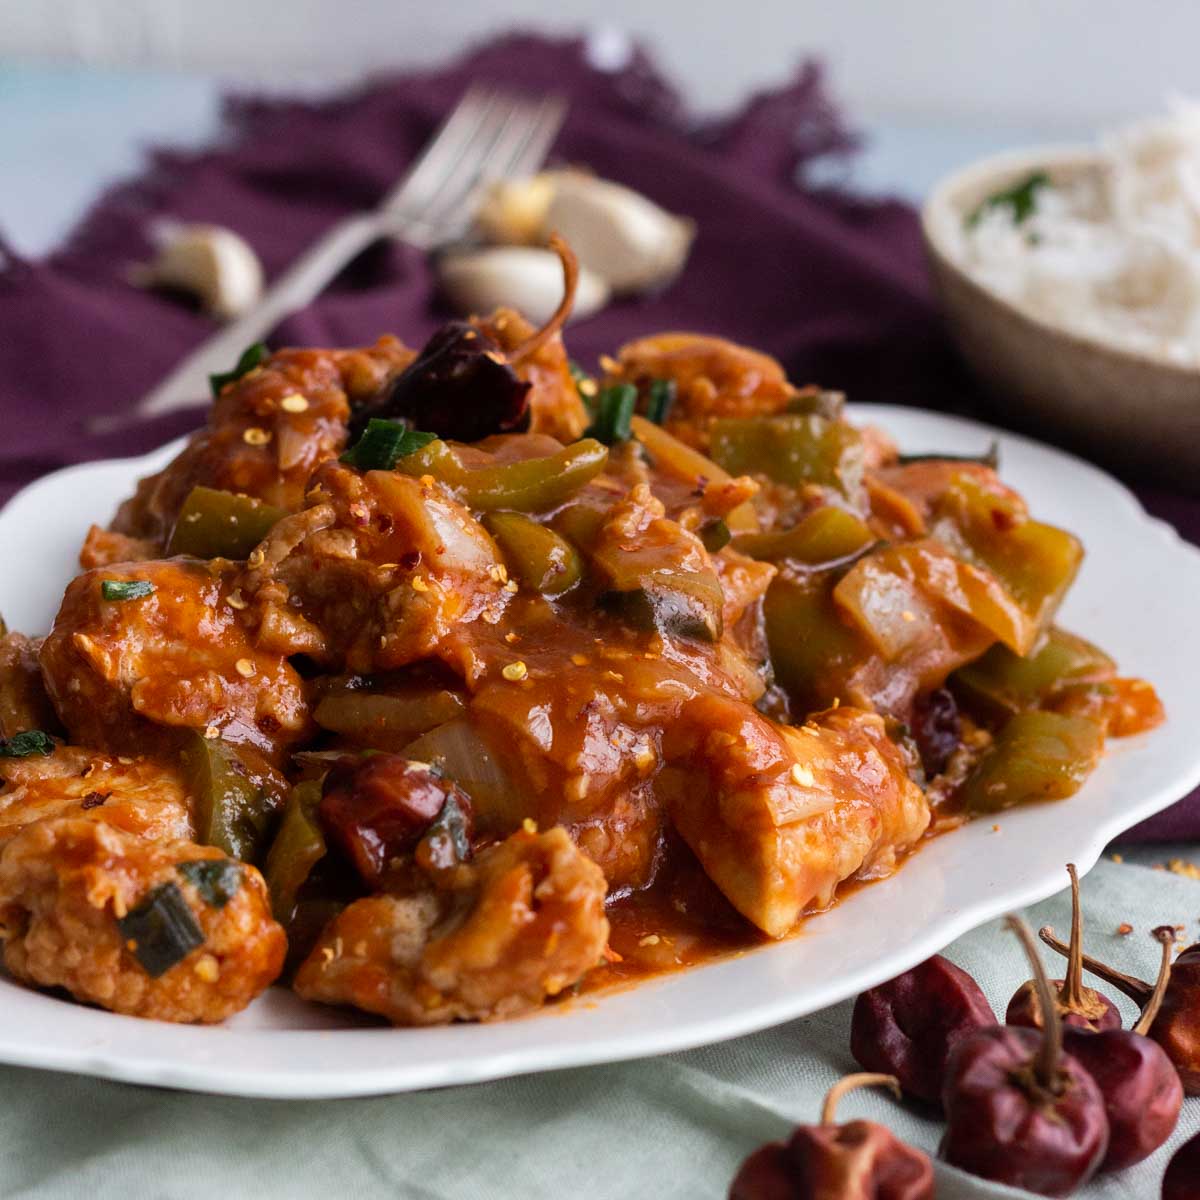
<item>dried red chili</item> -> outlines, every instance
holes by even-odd
[[[1110,1130],[1109,1145],[1101,1170],[1121,1170],[1147,1157],[1167,1140],[1177,1124],[1183,1100],[1183,1089],[1178,1073],[1160,1045],[1143,1035],[1155,1020],[1170,977],[1172,936],[1164,928],[1157,931],[1164,950],[1153,996],[1133,1030],[1111,1029],[1096,1033],[1078,1028],[1064,1028],[1064,1047],[1087,1068],[1103,1094]]]
[[[1037,981],[1046,1022],[1043,1030],[995,1026],[970,1033],[957,1043],[947,1063],[943,1102],[948,1125],[940,1148],[943,1159],[977,1176],[1051,1196],[1067,1196],[1094,1174],[1107,1150],[1109,1131],[1103,1097],[1091,1076],[1077,1060],[1062,1051],[1062,1024],[1031,932],[1024,922],[1010,915],[1007,923],[1023,942]]]
[[[1200,942],[1184,949],[1174,960],[1169,980],[1157,1015],[1147,1032],[1148,1036],[1162,1046],[1178,1072],[1186,1095],[1200,1095]],[[1143,1009],[1149,1003],[1154,989],[1152,984],[1123,973],[1096,959],[1085,955],[1083,959],[1084,968],[1130,997]],[[1044,927],[1039,934],[1044,942],[1058,953],[1066,953],[1067,949],[1054,935],[1051,927]],[[1161,926],[1151,932],[1157,937],[1164,930],[1174,939],[1175,926]]]
[[[1200,1133],[1185,1143],[1176,1151],[1166,1169],[1163,1180],[1161,1200],[1200,1200]]]
[[[1072,917],[1068,962],[1065,978],[1052,981],[1058,990],[1055,1003],[1064,1025],[1095,1031],[1121,1028],[1120,1014],[1115,1004],[1101,993],[1083,985],[1082,921],[1078,875],[1074,864],[1066,864],[1071,883]],[[1042,1028],[1042,1019],[1036,983],[1031,979],[1021,986],[1010,1000],[1005,1017],[1006,1024]]]
[[[820,1125],[799,1125],[787,1142],[766,1143],[746,1159],[730,1186],[729,1200],[934,1200],[932,1165],[927,1155],[897,1139],[888,1129],[874,1122],[858,1120],[841,1125],[835,1124],[836,1108],[841,1097],[856,1088],[875,1085],[888,1086],[900,1096],[899,1084],[893,1076],[870,1073],[847,1076],[836,1084],[825,1097]]]
[[[906,1094],[940,1106],[946,1060],[953,1046],[965,1033],[995,1024],[995,1016],[986,997],[972,976],[938,954],[899,976],[858,995],[852,1014],[850,1050],[863,1069],[895,1075]]]

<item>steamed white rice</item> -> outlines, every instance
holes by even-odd
[[[1125,127],[1102,139],[1103,170],[1074,182],[1042,186],[1034,192],[1033,212],[1018,224],[1011,205],[987,207],[973,224],[963,224],[956,251],[961,265],[982,284],[1037,317],[1105,343],[1184,365],[1200,365],[1200,103],[1180,100],[1171,103],[1168,115]]]

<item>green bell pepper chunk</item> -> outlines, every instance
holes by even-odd
[[[930,532],[958,557],[992,572],[1013,598],[1027,619],[1018,637],[1006,641],[1017,654],[1028,654],[1048,625],[1077,572],[1083,556],[1082,544],[1071,533],[1029,518],[1014,498],[986,490],[977,478],[965,472],[957,476],[938,503],[938,510]]]
[[[601,604],[635,629],[646,631],[656,630],[666,638],[682,636],[709,642],[719,641],[722,631],[723,592],[717,576],[709,571],[685,574],[652,574],[644,577],[640,586],[628,589],[608,591],[601,596]]]
[[[969,813],[993,813],[1027,803],[1065,798],[1076,792],[1094,768],[1103,750],[1104,734],[1102,726],[1088,719],[1050,712],[1030,711],[1017,714],[1008,721],[962,786],[959,797]]]
[[[300,891],[315,867],[326,855],[327,847],[316,813],[322,794],[322,784],[316,781],[306,781],[293,786],[277,832],[266,859],[264,875],[271,897],[274,917],[287,928],[293,920]]]
[[[1116,675],[1116,665],[1108,655],[1087,640],[1052,626],[1038,649],[1023,658],[1001,644],[995,645],[979,659],[955,672],[949,683],[963,705],[983,720],[997,721],[1023,710],[1041,707],[1055,695],[1073,686],[1108,682]]]
[[[836,698],[845,699],[845,684],[852,674],[875,655],[863,636],[843,618],[832,594],[839,573],[831,571],[790,575],[782,573],[771,582],[764,599],[764,620],[771,662],[776,680],[787,691],[796,712],[804,713],[830,705]]]
[[[849,498],[857,493],[861,485],[864,468],[864,447],[861,433],[849,424],[812,413],[744,418],[725,418],[714,421],[711,432],[711,458],[732,475],[764,475],[775,482],[795,487],[810,483],[826,486]]]
[[[286,513],[282,510],[247,496],[201,486],[191,489],[181,509],[167,547],[167,556],[186,555],[203,559],[224,558],[236,560],[244,560]]]
[[[509,571],[524,586],[549,596],[561,595],[576,585],[583,574],[583,561],[577,549],[565,538],[551,529],[520,513],[500,511],[485,514],[482,523],[500,547]]]
[[[825,506],[809,514],[799,524],[788,530],[739,535],[733,542],[735,549],[754,558],[768,561],[793,560],[810,565],[818,565],[845,559],[875,542],[875,536],[863,521],[852,513],[835,506]]]
[[[428,474],[449,488],[464,505],[479,512],[506,509],[522,512],[541,512],[556,508],[603,470],[608,460],[609,449],[594,439],[584,438],[546,457],[477,468],[466,467],[450,445],[439,439],[398,460],[395,470],[418,478]]]
[[[192,808],[197,840],[202,844],[215,846],[234,859],[253,863],[263,849],[282,796],[263,771],[256,770],[247,760],[248,751],[243,751],[217,738],[208,738],[198,731],[187,731],[182,752],[183,773],[193,800]]]

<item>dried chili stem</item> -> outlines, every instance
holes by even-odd
[[[1152,990],[1152,986],[1146,982],[1120,972],[1100,961],[1085,954],[1080,957],[1084,969],[1113,986],[1141,1006],[1146,1003]],[[1039,936],[1043,943],[1064,957],[1069,955],[1069,948],[1056,937],[1052,927],[1044,926],[1039,931]]]
[[[1104,1016],[1105,1005],[1093,996],[1089,996],[1083,985],[1082,921],[1079,879],[1075,864],[1069,862],[1066,868],[1070,878],[1071,892],[1072,920],[1066,972],[1058,995],[1060,1011],[1073,1012],[1091,1020]]]
[[[883,1086],[891,1090],[898,1100],[902,1095],[899,1081],[894,1075],[877,1073],[856,1073],[844,1077],[833,1085],[824,1099],[821,1115],[821,1124],[830,1125],[835,1123],[837,1105],[844,1096],[850,1092],[866,1086]]]
[[[1054,1000],[1053,992],[1032,931],[1027,922],[1010,913],[1006,918],[1006,925],[1019,939],[1029,961],[1043,1016],[1042,1040],[1031,1064],[1036,1081],[1046,1092],[1057,1095],[1061,1089],[1059,1077],[1059,1064],[1062,1048],[1062,1019]]]
[[[1162,955],[1158,975],[1152,992],[1137,1022],[1132,1028],[1132,1032],[1146,1036],[1157,1016],[1170,979],[1172,950],[1175,943],[1175,930],[1169,926],[1159,926],[1152,931],[1152,935],[1159,941],[1162,947]]]
[[[545,325],[505,356],[510,366],[531,356],[562,328],[573,307],[579,274],[578,260],[566,241],[556,233],[552,233],[548,241],[548,247],[557,253],[563,266],[564,280],[564,292],[562,300]]]

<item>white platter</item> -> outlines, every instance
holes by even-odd
[[[1050,448],[973,423],[922,411],[883,406],[856,408],[853,417],[881,424],[909,451],[979,452],[994,435],[1001,442],[1002,476],[1024,494],[1037,514],[1079,533],[1090,553],[1062,613],[1063,623],[1110,650],[1126,672],[1150,678],[1163,696],[1170,719],[1156,732],[1114,743],[1093,778],[1071,799],[1002,815],[997,824],[983,820],[927,845],[892,879],[859,890],[790,939],[731,959],[502,1024],[402,1030],[366,1026],[341,1013],[305,1005],[278,988],[222,1028],[175,1026],[117,1016],[26,990],[0,976],[0,1061],[159,1085],[250,1096],[308,1098],[374,1094],[472,1082],[509,1075],[659,1054],[737,1036],[818,1010],[895,975],[989,918],[1060,891],[1067,860],[1088,870],[1111,838],[1200,784],[1200,644],[1194,614],[1200,590],[1200,553],[1142,510],[1131,493],[1092,466]],[[76,466],[34,483],[0,512],[0,608],[13,628],[41,632],[51,620],[88,523],[107,518],[138,477],[160,467],[173,453],[170,447],[141,459]]]

